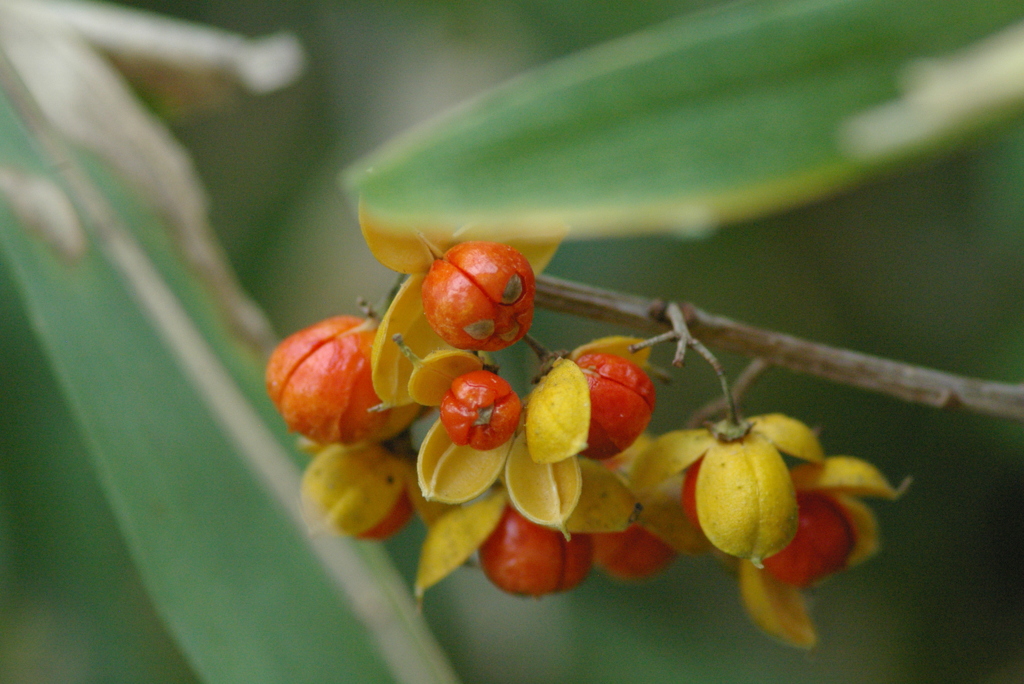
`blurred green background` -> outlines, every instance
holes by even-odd
[[[778,410],[821,428],[826,451],[866,457],[896,482],[910,474],[914,484],[901,502],[876,504],[885,546],[877,558],[815,589],[811,604],[822,644],[809,654],[773,642],[748,623],[733,579],[708,558],[682,559],[650,584],[622,585],[595,574],[573,593],[535,601],[504,596],[473,569],[461,570],[427,595],[425,614],[465,682],[982,682],[1024,682],[1024,430],[1020,425],[962,413],[940,412],[774,369],[757,384],[745,402],[749,414]],[[300,83],[267,97],[241,99],[228,109],[173,122],[174,131],[192,153],[211,200],[212,220],[245,287],[263,306],[281,335],[334,313],[354,313],[357,295],[373,301],[385,294],[394,276],[374,262],[359,235],[352,207],[337,188],[338,171],[391,136],[510,76],[559,56],[712,2],[518,1],[276,2],[140,2],[132,5],[255,36],[289,28],[301,38],[310,62]],[[641,238],[566,243],[548,270],[554,275],[647,296],[688,300],[711,312],[819,341],[969,375],[1014,382],[1024,376],[1024,126],[991,135],[952,155],[931,160],[827,200],[763,220],[728,227],[700,241]],[[0,614],[0,682],[189,682],[194,676],[154,613],[117,532],[78,437],[6,273],[0,270]],[[660,387],[654,430],[673,429],[717,391],[709,368],[692,359],[669,387]],[[551,347],[570,347],[609,331],[608,327],[541,312],[534,333]],[[387,544],[410,584],[423,528],[415,525]],[[743,359],[725,358],[734,373]]]

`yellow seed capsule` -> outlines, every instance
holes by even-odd
[[[711,550],[711,546],[705,535],[691,522],[678,501],[658,489],[641,498],[642,509],[638,519],[639,524],[665,542],[677,552],[694,555],[703,553]]]
[[[635,519],[639,511],[637,499],[629,490],[618,476],[602,464],[590,459],[579,459],[582,478],[580,499],[566,523],[566,529],[570,532],[592,533],[615,532],[625,530]]]
[[[410,426],[419,416],[424,409],[417,404],[409,404],[402,406],[397,406],[389,410],[387,420],[382,428],[374,437],[376,441],[385,441],[395,436]]]
[[[793,469],[791,475],[796,489],[823,489],[833,493],[839,493],[857,496],[873,496],[892,500],[897,498],[901,492],[889,484],[887,480],[876,467],[864,460],[847,456],[834,456],[826,458],[823,462],[803,464]]]
[[[833,496],[843,509],[847,520],[855,529],[854,544],[846,561],[848,566],[851,567],[871,557],[878,551],[879,545],[878,525],[872,510],[858,499],[840,494],[833,494]]]
[[[536,463],[554,463],[576,455],[585,448],[590,424],[590,393],[588,383],[581,369],[571,360],[559,359],[531,393],[528,401],[526,423],[526,438],[530,455]]]
[[[426,406],[439,406],[455,378],[483,368],[483,360],[475,354],[466,351],[445,349],[432,352],[416,364],[409,378],[408,387],[409,396],[414,402]]]
[[[378,444],[351,449],[335,444],[324,448],[309,465],[303,475],[301,488],[304,516],[311,530],[318,531],[325,528],[345,535],[358,535],[375,526],[390,512],[407,487],[407,472],[402,463]]]
[[[536,222],[525,224],[520,221],[503,225],[487,224],[471,224],[460,226],[438,224],[430,225],[418,224],[414,226],[395,223],[374,215],[364,202],[360,202],[359,218],[364,239],[376,259],[388,268],[401,273],[427,273],[435,257],[428,244],[442,253],[457,243],[469,241],[484,240],[505,243],[515,248],[523,254],[537,274],[544,269],[569,231],[569,227],[561,222],[540,223]]]
[[[645,341],[641,338],[622,336],[609,336],[599,338],[578,347],[572,351],[569,358],[574,361],[585,355],[598,353],[611,354],[622,357],[642,367],[646,367],[651,351],[651,347],[645,347],[634,352],[629,350],[630,346]]]
[[[413,363],[394,341],[394,335],[400,334],[404,342],[413,354],[422,358],[437,350],[452,349],[431,329],[424,316],[419,293],[423,278],[422,274],[412,276],[402,285],[380,323],[374,340],[371,359],[373,387],[382,403],[389,407],[406,405],[414,401],[409,395],[409,383],[413,370]]]
[[[442,244],[449,239],[454,230],[445,226],[418,226],[416,231],[404,226],[392,225],[372,215],[363,202],[359,203],[359,220],[365,242],[376,259],[386,267],[398,272],[407,274],[426,273],[434,258],[427,244]]]
[[[559,245],[569,232],[569,226],[560,222],[526,225],[519,221],[504,225],[482,224],[469,224],[459,229],[452,239],[451,243],[444,246],[445,250],[456,242],[481,241],[501,242],[514,248],[526,258],[535,273],[543,271],[553,257]]]
[[[510,499],[515,507],[524,517],[537,524],[564,529],[567,521],[579,501],[582,487],[582,477],[578,458],[568,458],[552,463],[537,463],[531,457],[521,433],[513,440],[505,470],[505,484]]]
[[[631,485],[635,491],[647,491],[662,484],[667,479],[681,472],[699,459],[711,448],[719,443],[707,429],[693,429],[691,430],[678,430],[663,434],[654,440],[642,451],[637,455],[631,470]]]
[[[502,517],[507,501],[504,493],[499,492],[463,507],[453,507],[431,524],[422,546],[415,585],[416,598],[422,598],[424,592],[463,564],[491,534]]]
[[[814,462],[821,461],[824,457],[824,452],[815,433],[802,422],[784,415],[776,413],[753,417],[748,420],[752,425],[752,432],[756,432],[770,441],[778,450],[791,456]]]
[[[741,593],[745,606],[753,621],[767,633],[792,645],[803,648],[810,648],[814,646],[817,639],[814,627],[808,614],[802,593],[798,588],[778,581],[767,572],[760,570],[749,563],[740,563],[739,574]]]
[[[720,442],[708,450],[704,457],[696,483],[696,506],[701,527],[711,543],[727,554],[749,559],[756,564],[785,547],[797,532],[798,512],[794,488],[785,464],[776,448],[759,434],[753,432],[733,442]]]
[[[461,503],[471,500],[486,491],[497,479],[503,470],[513,439],[493,450],[479,451],[469,446],[461,446],[453,443],[439,419],[429,430],[422,443],[417,461],[418,482],[423,495],[429,500],[447,503]]]
[[[450,510],[458,506],[435,501],[429,501],[424,497],[420,488],[417,482],[417,475],[413,467],[409,481],[412,485],[408,487],[407,492],[415,511],[428,527]]]

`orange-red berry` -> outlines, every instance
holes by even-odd
[[[383,540],[389,538],[403,528],[413,516],[414,508],[407,492],[402,492],[395,504],[385,517],[371,528],[357,535],[357,538],[368,540]]]
[[[384,427],[388,418],[388,412],[373,412],[368,410],[381,403],[372,385],[370,360],[375,331],[363,326],[365,320],[350,316],[338,316],[323,321],[293,334],[280,343],[271,356],[266,371],[267,392],[291,430],[320,443],[355,443],[368,438]]]
[[[591,417],[586,449],[581,455],[596,459],[610,458],[628,448],[647,427],[655,405],[655,388],[649,377],[637,364],[617,355],[601,353],[581,355],[576,361],[584,373],[590,389]]]
[[[531,265],[518,250],[500,243],[476,241],[461,243],[451,248],[442,258],[434,261],[422,285],[422,301],[427,320],[436,333],[455,348],[490,351],[502,349],[521,339],[528,331],[532,322],[535,291],[535,278]]]
[[[798,529],[794,538],[782,551],[763,560],[764,569],[782,582],[799,587],[807,587],[832,574],[845,568],[856,541],[856,532],[840,503],[828,494],[818,491],[798,491],[796,496],[799,509]]]
[[[510,593],[537,596],[569,590],[583,581],[592,566],[593,552],[591,536],[586,534],[575,534],[567,541],[561,532],[530,522],[511,507],[507,507],[497,527],[479,549],[480,563],[487,577],[499,588]]]
[[[641,579],[653,576],[668,566],[677,554],[671,547],[655,535],[637,524],[633,524],[625,530],[617,532],[593,534],[594,562],[615,578],[625,580]]]
[[[468,445],[475,449],[484,451],[496,448],[510,439],[518,426],[521,410],[521,401],[508,383],[493,372],[478,370],[460,376],[453,381],[440,406],[440,419],[453,443],[460,445]]]
[[[681,503],[685,513],[690,521],[698,530],[702,530],[698,516],[696,505],[696,485],[697,477],[703,461],[702,457],[688,467],[685,473],[681,490]]]

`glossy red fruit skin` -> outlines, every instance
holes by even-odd
[[[386,516],[374,526],[355,537],[366,540],[383,540],[390,537],[402,529],[411,519],[414,513],[414,508],[407,492],[402,492],[395,504]]]
[[[798,587],[808,587],[830,575],[845,568],[856,541],[856,531],[841,505],[835,498],[821,491],[798,491],[796,496],[799,510],[798,530],[793,540],[780,552],[763,560],[764,569],[780,581]]]
[[[438,335],[453,347],[470,350],[495,351],[505,348],[522,338],[528,331],[532,323],[536,285],[532,266],[517,249],[501,243],[475,241],[462,243],[451,248],[442,258],[434,261],[422,285],[422,301],[427,321]]]
[[[676,556],[675,551],[658,537],[639,525],[635,524],[620,532],[593,534],[594,562],[614,578],[622,580],[633,580],[649,578],[664,570]]]
[[[484,369],[465,374],[455,379],[440,405],[440,419],[453,443],[460,445],[468,445],[475,449],[484,451],[496,448],[510,439],[518,426],[521,412],[521,403],[517,395],[506,381],[495,374]],[[480,411],[490,410],[490,416],[481,416]],[[485,419],[485,424],[475,424]]]
[[[370,361],[375,330],[362,327],[365,320],[350,316],[338,316],[323,321],[293,334],[280,343],[269,359],[266,371],[266,384],[268,393],[290,429],[320,443],[339,442],[349,444],[365,440],[383,428],[387,421],[389,412],[370,412],[380,401],[373,388]]]
[[[625,450],[643,433],[650,421],[655,404],[655,387],[647,374],[637,364],[614,354],[594,353],[581,356],[575,361],[584,372],[590,389],[591,419],[587,442],[588,446],[581,454],[594,459],[609,458]]]
[[[488,579],[499,588],[509,593],[536,596],[573,589],[587,576],[592,565],[593,551],[591,536],[586,534],[575,534],[567,541],[561,532],[532,523],[509,506],[505,511],[497,527],[479,549],[480,563]]]
[[[690,465],[685,472],[683,482],[681,489],[681,503],[685,513],[693,525],[702,532],[702,530],[698,516],[695,497],[697,477],[701,468],[703,457]]]

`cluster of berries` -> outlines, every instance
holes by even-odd
[[[814,432],[799,422],[777,414],[651,438],[645,432],[655,406],[655,388],[646,371],[649,349],[632,350],[637,338],[603,337],[568,353],[543,357],[541,378],[522,400],[498,371],[489,354],[522,340],[532,325],[536,267],[543,267],[556,245],[521,251],[506,243],[464,241],[443,252],[424,241],[429,259],[403,258],[401,270],[410,273],[380,321],[338,316],[294,334],[278,346],[267,367],[267,388],[290,429],[306,437],[315,456],[303,478],[303,496],[312,520],[337,532],[377,540],[396,532],[418,511],[428,528],[415,585],[418,597],[477,553],[485,575],[504,591],[535,596],[567,590],[584,580],[594,563],[620,580],[650,577],[666,567],[678,553],[715,552],[738,560],[743,599],[756,623],[794,645],[811,645],[815,637],[799,590],[872,554],[877,544],[874,517],[854,496],[896,497],[897,493],[870,464],[848,457],[825,458]],[[410,442],[409,425],[436,408],[438,417],[416,450]],[[789,471],[779,452],[808,462]],[[379,234],[366,234],[372,249],[387,243]]]

